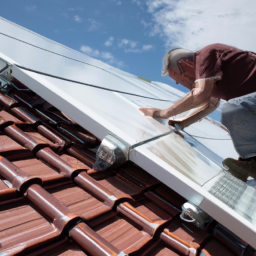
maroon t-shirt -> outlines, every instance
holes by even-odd
[[[222,44],[213,44],[205,47],[195,53],[195,75],[196,79],[216,77],[219,77],[220,80],[217,81],[215,87],[214,87],[212,96],[226,100],[242,96],[256,91],[256,54],[246,51],[241,50],[234,47]]]

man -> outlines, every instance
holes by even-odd
[[[191,114],[183,121],[178,123],[182,129],[186,127],[209,114],[219,106],[220,99],[230,101],[223,105],[222,114],[222,123],[228,128],[235,147],[240,157],[238,161],[229,157],[223,161],[223,165],[227,167],[232,174],[245,182],[249,176],[256,177],[256,73],[256,55],[251,52],[241,50],[231,46],[220,44],[212,44],[194,53],[194,52],[183,49],[175,49],[167,53],[164,59],[164,63],[163,74],[168,73],[170,77],[191,90],[186,96],[165,110],[161,110],[153,108],[143,108],[139,110],[146,116],[151,116],[157,118],[168,118],[194,108],[200,106],[200,109]],[[171,126],[176,121],[170,121]]]

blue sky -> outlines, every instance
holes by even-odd
[[[25,0],[21,1],[15,1],[15,3],[6,1],[2,7],[1,5],[0,15],[5,18],[42,35],[67,46],[108,63],[114,66],[131,73],[152,80],[175,84],[171,79],[161,77],[162,58],[166,51],[164,45],[163,39],[158,36],[151,36],[151,30],[152,24],[151,15],[147,10],[147,6],[142,4],[138,1],[90,0],[62,1],[56,0],[32,1]]]
[[[1,3],[0,16],[53,40],[131,73],[151,80],[167,83],[183,91],[187,91],[183,86],[175,84],[172,79],[161,77],[162,59],[167,51],[175,47],[182,47],[192,50],[197,50],[208,44],[217,42],[233,45],[239,48],[256,51],[256,27],[251,24],[256,24],[256,17],[255,13],[256,0],[217,0],[213,1],[197,0],[90,0],[46,0],[42,1],[24,0],[16,1],[5,1]]]

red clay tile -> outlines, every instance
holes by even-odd
[[[0,180],[0,190],[5,190],[9,188],[4,182]]]
[[[22,121],[9,113],[3,110],[4,111],[0,111],[0,116],[1,116],[7,121],[12,121],[17,124],[18,123],[22,123]]]
[[[79,215],[84,219],[88,221],[110,211],[112,209],[111,208],[107,206],[102,202],[98,200],[94,197],[80,188],[80,187],[73,185],[75,184],[70,184],[60,187],[59,187],[49,190],[50,193],[63,204],[67,207],[73,212]]]
[[[146,232],[142,231],[140,231],[124,219],[121,218],[117,216],[93,228],[99,235],[108,241],[116,247],[121,251],[125,251],[127,250],[131,251],[139,249],[141,246],[148,242],[151,238]]]
[[[40,177],[43,181],[44,186],[47,186],[55,181],[56,182],[61,182],[67,181],[67,179],[56,171],[43,163],[39,160],[35,158],[31,158],[29,159],[22,160],[16,161],[12,161],[13,164],[25,172],[31,175],[32,176]]]
[[[151,201],[147,199],[144,197],[141,198],[136,200],[136,202],[130,204],[136,208],[137,212],[138,211],[154,222],[161,221],[166,221],[172,218],[173,217],[170,213],[166,212],[160,208],[155,204]]]
[[[46,220],[34,209],[29,205],[23,204],[23,205],[0,211],[0,241],[1,247],[0,252],[7,248],[15,245],[21,243],[25,243],[29,240],[33,240],[37,237],[43,236],[53,231],[54,229],[50,223]]]
[[[150,244],[150,247],[149,247],[140,254],[142,256],[181,256],[182,254],[176,252],[172,249],[168,248],[162,241],[158,240],[158,241],[152,244]]]
[[[176,236],[178,240],[183,241],[188,244],[193,246],[195,248],[199,248],[201,243],[210,235],[204,231],[203,230],[198,228],[192,223],[185,222],[181,220],[179,216],[178,215],[164,231],[167,234],[171,233],[175,238]]]
[[[139,190],[127,183],[121,179],[117,176],[115,176],[102,180],[98,180],[99,185],[100,184],[112,193],[112,194],[116,196],[120,196],[126,194],[131,195],[131,196],[136,194],[139,193]]]
[[[54,243],[50,243],[48,244],[50,245],[46,246],[40,250],[37,250],[32,253],[27,255],[28,256],[40,255],[41,256],[89,256],[77,245],[78,244],[70,239],[66,238]]]
[[[12,121],[17,125],[7,124],[0,136],[0,155],[6,157],[0,169],[0,252],[5,254],[66,256],[73,255],[114,256],[122,252],[142,256],[157,256],[196,255],[196,248],[206,255],[235,255],[226,247],[230,247],[229,242],[222,243],[216,239],[209,238],[210,234],[197,228],[193,224],[185,223],[178,216],[182,205],[186,200],[133,163],[128,163],[116,170],[98,173],[91,169],[95,161],[95,149],[91,151],[90,147],[97,147],[100,142],[96,137],[75,123],[60,111],[32,92],[18,92],[14,89],[10,94],[16,101],[0,93],[0,103],[6,110],[0,111],[1,121]],[[245,252],[244,256],[253,256],[255,250],[248,246]],[[215,228],[215,234],[218,239],[223,240],[222,230]],[[29,177],[34,176],[42,179],[44,188],[38,184],[38,180]],[[18,183],[16,172],[22,177],[22,182]],[[13,188],[8,188],[9,183],[14,181]],[[10,180],[4,183],[7,176]]]

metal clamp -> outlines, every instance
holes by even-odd
[[[191,222],[191,223],[196,221],[196,219],[194,219],[191,215],[189,211],[183,211],[180,215],[180,217],[183,221],[187,222]]]
[[[183,221],[192,223],[198,227],[199,228],[204,229],[205,227],[212,219],[210,216],[197,206],[190,202],[187,202],[182,205],[182,212],[180,216],[180,217]]]
[[[111,167],[112,168],[117,167],[128,161],[129,157],[129,150],[130,146],[126,142],[112,134],[108,134],[103,140],[97,151],[96,156],[96,161],[94,165],[94,169],[98,171],[103,171]]]

